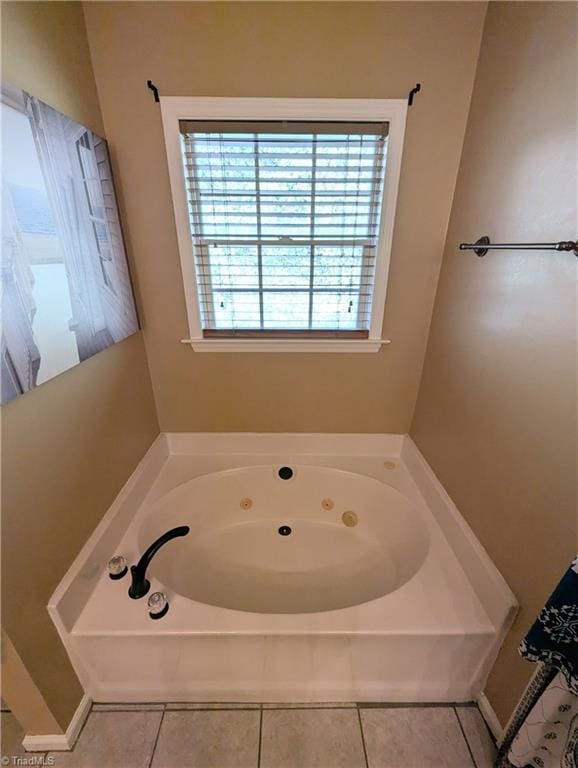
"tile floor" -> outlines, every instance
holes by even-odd
[[[339,705],[249,704],[165,704],[134,705],[94,704],[73,752],[25,753],[21,745],[23,733],[11,713],[2,712],[2,765],[24,765],[15,758],[34,755],[45,760],[35,765],[53,765],[57,768],[491,768],[496,750],[476,706],[405,706],[344,703]]]

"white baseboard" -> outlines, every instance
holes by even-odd
[[[494,737],[498,746],[499,746],[503,737],[504,730],[496,714],[485,693],[481,693],[478,698],[477,702],[481,714]]]
[[[73,748],[84,723],[91,709],[92,701],[88,695],[84,694],[64,734],[26,735],[22,743],[26,751],[42,752],[49,751],[68,751]]]

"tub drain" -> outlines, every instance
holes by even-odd
[[[291,534],[292,530],[289,526],[283,525],[278,529],[278,533],[283,536],[287,536],[287,535]]]

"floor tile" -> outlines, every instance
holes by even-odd
[[[260,710],[232,711],[225,710],[203,711],[198,710],[185,712],[167,711],[164,716],[151,768],[257,768],[258,761]]]
[[[48,754],[55,760],[55,768],[148,768],[163,712],[157,711],[131,712],[96,712],[92,711],[72,752],[52,752]]]
[[[217,703],[213,702],[204,703],[190,702],[171,702],[166,705],[167,711],[172,710],[224,710],[239,709],[243,710],[260,709],[261,704],[249,702],[245,703],[241,702],[234,702],[230,703],[222,702]]]
[[[474,758],[477,768],[492,768],[496,757],[497,751],[486,725],[479,711],[476,707],[456,707],[456,710]]]
[[[0,717],[1,731],[1,744],[0,753],[3,758],[10,758],[8,765],[14,764],[13,757],[19,757],[30,756],[30,753],[26,752],[22,744],[25,734],[16,718],[10,713],[6,712],[2,712]]]
[[[263,703],[263,709],[306,709],[319,708],[323,709],[338,708],[353,708],[357,705],[352,702],[339,702],[321,703],[315,702],[293,703],[278,703],[272,702],[272,703]]]
[[[260,768],[366,768],[357,709],[270,709],[263,712]]]
[[[362,709],[361,716],[369,768],[472,768],[473,764],[453,708],[433,708],[422,708]]]

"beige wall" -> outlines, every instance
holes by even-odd
[[[48,598],[104,512],[158,432],[142,334],[138,333],[9,403],[2,410],[2,531],[3,623],[17,651],[61,728],[65,729],[83,693],[46,610]],[[2,75],[5,80],[23,88],[101,134],[102,124],[84,29],[82,8],[77,2],[2,3]]]
[[[316,431],[407,432],[415,401],[479,47],[486,3],[272,3],[100,2],[84,4],[88,34],[104,120],[123,193],[145,313],[145,338],[161,429],[180,431]],[[394,342],[376,354],[203,354],[179,343],[188,333],[159,109],[145,85],[150,77],[164,95],[403,98],[418,80],[424,88],[409,113],[384,331]]]
[[[240,3],[100,3],[85,4],[84,8],[105,129],[111,148],[144,308],[146,342],[162,429],[172,430],[406,431],[413,412],[486,8],[484,3]],[[514,653],[516,644],[575,550],[574,469],[574,256],[540,254],[490,254],[483,260],[456,251],[456,242],[488,232],[496,239],[546,240],[572,236],[575,224],[573,34],[574,3],[492,3],[489,11],[422,385],[411,433],[519,597],[523,610],[488,683],[489,699],[505,720],[531,668]],[[165,95],[402,97],[417,80],[424,87],[409,115],[384,332],[394,343],[376,355],[201,355],[178,343],[187,330],[159,111],[145,87],[151,77]],[[60,726],[65,729],[82,692],[45,610],[48,596],[158,430],[141,334],[136,334],[3,408],[3,523],[4,622],[12,640]],[[78,3],[3,3],[3,77],[100,132],[102,124]]]
[[[576,259],[572,254],[525,252],[490,252],[484,259],[456,250],[457,243],[487,234],[496,241],[552,241],[576,238],[576,3],[490,3],[420,392],[411,434],[519,599],[522,610],[488,681],[487,695],[503,722],[507,719],[534,666],[519,657],[515,648],[576,551],[575,462],[575,346],[576,310],[574,290]]]
[[[56,721],[39,690],[7,634],[2,629],[1,642],[1,663],[2,701],[6,703],[19,722],[26,734],[30,735],[53,734],[59,734],[64,731]]]

